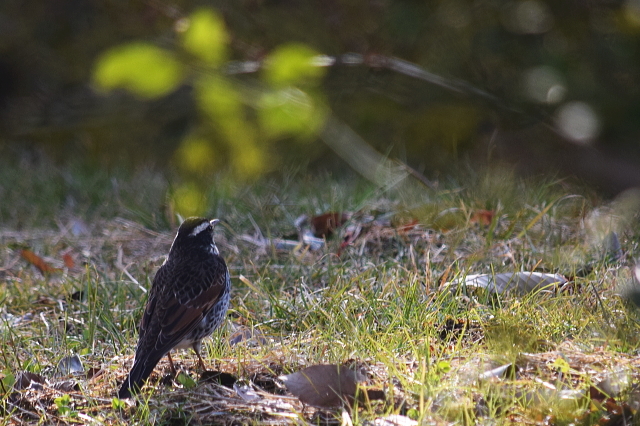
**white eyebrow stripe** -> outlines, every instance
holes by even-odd
[[[188,235],[190,236],[194,236],[198,234],[206,229],[210,226],[210,222],[206,221],[194,228],[192,232]]]

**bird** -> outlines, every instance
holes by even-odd
[[[170,353],[171,350],[193,348],[198,358],[200,368],[205,369],[204,362],[200,353],[202,339],[208,336],[223,323],[229,306],[231,285],[229,271],[213,239],[213,230],[219,219],[210,220],[198,217],[193,217],[185,220],[180,226],[164,263],[158,270],[153,280],[148,299],[139,328],[139,335],[133,365],[118,393],[120,399],[129,398],[140,389],[159,361],[167,354],[174,376],[176,372]]]

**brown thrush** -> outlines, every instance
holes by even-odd
[[[140,326],[138,342],[133,365],[118,394],[119,399],[128,398],[142,386],[162,357],[168,354],[171,368],[176,373],[169,351],[180,348],[192,348],[198,356],[200,367],[204,369],[204,363],[200,354],[201,340],[209,335],[223,323],[229,305],[230,295],[230,275],[224,260],[220,255],[213,239],[213,230],[218,220],[209,220],[201,218],[188,218],[182,223],[172,244],[168,257],[155,276]]]

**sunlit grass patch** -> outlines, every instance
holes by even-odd
[[[3,413],[29,423],[98,421],[107,424],[197,422],[289,423],[318,420],[318,410],[303,405],[287,391],[278,377],[317,364],[345,364],[364,373],[367,389],[382,393],[382,399],[360,400],[348,416],[358,425],[392,414],[435,424],[513,423],[560,424],[596,422],[619,408],[635,413],[633,390],[638,381],[638,312],[618,294],[633,278],[630,261],[638,252],[633,218],[616,228],[623,257],[609,258],[588,234],[586,220],[601,201],[564,182],[523,180],[501,171],[444,182],[435,191],[408,180],[392,190],[381,190],[352,176],[313,175],[294,170],[244,186],[221,177],[209,187],[207,215],[225,220],[216,231],[216,240],[233,276],[232,306],[225,327],[203,343],[208,371],[226,373],[237,381],[236,386],[201,381],[194,354],[187,351],[174,354],[181,378],[171,378],[167,361],[161,360],[136,402],[112,400],[132,361],[138,326],[151,281],[169,249],[176,222],[167,206],[168,177],[151,172],[83,177],[72,169],[65,170],[68,180],[87,192],[95,185],[100,193],[81,198],[87,213],[58,201],[68,196],[56,192],[60,170],[43,166],[40,177],[20,182],[22,189],[43,188],[44,199],[14,197],[12,210],[3,205],[0,235],[0,299],[2,306],[0,365]],[[444,284],[471,275],[521,271],[563,274],[571,280],[563,288],[521,295],[455,288]],[[311,217],[330,212],[348,213],[344,224],[315,250],[303,242],[298,217]],[[83,362],[83,374],[62,376],[56,372],[60,361],[75,354]],[[21,251],[29,250],[50,268],[40,269]],[[16,385],[24,371],[43,382]],[[342,422],[341,414],[328,411],[331,422]],[[277,239],[289,242],[281,250],[270,244]],[[258,393],[256,399],[241,393],[249,389]],[[60,388],[68,380],[73,388]]]

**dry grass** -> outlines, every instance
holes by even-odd
[[[357,180],[342,181],[325,177],[275,180],[227,191],[229,195],[218,199],[211,213],[228,221],[217,232],[217,242],[233,273],[233,300],[226,328],[205,343],[209,370],[228,373],[238,380],[235,387],[200,380],[193,354],[184,351],[175,357],[180,370],[196,382],[169,377],[166,360],[161,361],[138,400],[131,402],[112,399],[132,362],[137,325],[152,276],[168,251],[174,230],[142,224],[152,210],[122,208],[114,217],[101,213],[90,217],[67,208],[43,227],[6,226],[0,230],[0,299],[3,303],[1,367],[4,423],[95,424],[166,423],[220,424],[343,423],[346,415],[356,424],[386,424],[380,419],[394,413],[429,424],[592,424],[623,424],[638,410],[637,312],[616,293],[634,278],[628,261],[638,253],[634,217],[623,218],[615,202],[605,209],[563,182],[525,182],[495,171],[434,192],[409,182],[391,191],[381,191]],[[383,391],[383,400],[364,401],[344,414],[304,406],[285,390],[277,377],[318,363],[349,363],[367,374],[366,388]],[[486,294],[456,294],[442,288],[443,281],[470,274],[521,270],[561,273],[574,279],[570,292],[497,298]],[[296,236],[294,221],[299,214],[313,215],[330,211],[353,213],[338,235],[317,251],[301,243],[281,251],[263,242],[267,239]],[[625,257],[614,262],[606,261],[589,221],[605,210],[620,239]],[[82,372],[63,375],[58,368],[60,361],[75,354],[83,361]],[[43,273],[23,258],[25,248],[37,254],[54,270]],[[34,373],[44,383],[20,382],[22,372]],[[228,341],[243,334],[236,345]]]

